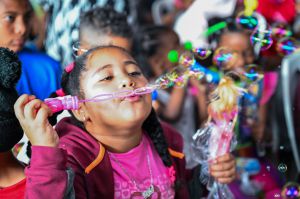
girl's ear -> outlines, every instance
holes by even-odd
[[[80,105],[79,103],[79,107],[78,110],[72,110],[72,112],[77,120],[82,121],[80,122],[85,123],[89,118],[88,114],[87,113],[85,105],[82,102]]]

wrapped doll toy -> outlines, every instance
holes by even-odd
[[[224,185],[217,182],[210,176],[208,170],[210,162],[211,163],[218,157],[232,151],[236,144],[236,139],[233,130],[237,119],[238,109],[238,100],[245,90],[235,85],[233,78],[227,73],[220,81],[218,87],[211,93],[211,101],[208,107],[209,118],[205,126],[199,129],[193,137],[193,155],[196,161],[202,165],[202,171],[200,175],[200,179],[202,183],[207,184],[207,189],[210,191],[208,197],[210,199],[229,199],[234,197],[227,185]]]

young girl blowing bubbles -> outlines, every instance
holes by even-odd
[[[25,170],[28,180],[26,192],[28,198],[63,198],[69,190],[67,185],[72,184],[65,167],[71,167],[75,174],[74,183],[75,197],[80,198],[189,198],[185,176],[185,162],[182,156],[182,138],[172,129],[164,124],[159,122],[151,106],[151,95],[147,94],[98,102],[91,102],[81,103],[78,110],[72,110],[72,118],[64,118],[56,125],[55,129],[50,125],[47,118],[53,114],[46,104],[32,96],[22,95],[15,104],[15,112],[25,132],[32,144],[32,157],[30,166]],[[62,88],[66,95],[78,96],[80,99],[91,98],[96,95],[110,93],[122,90],[133,90],[145,86],[147,82],[135,60],[122,48],[114,46],[103,46],[92,49],[78,57],[73,66],[68,66],[62,80]],[[211,168],[211,174],[222,183],[230,183],[235,177],[235,161],[231,155],[227,154],[218,159]]]

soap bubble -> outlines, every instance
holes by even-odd
[[[240,27],[247,30],[253,30],[258,26],[258,22],[257,18],[253,15],[247,16],[243,13],[245,12],[241,12],[237,15],[236,20],[236,24]]]
[[[254,83],[258,81],[263,78],[263,70],[258,65],[254,64],[249,64],[251,65],[246,65],[244,68],[244,74],[242,74],[246,77],[246,81],[249,83]]]
[[[283,163],[280,163],[278,166],[278,171],[282,172],[283,173],[287,171],[287,165]]]
[[[277,39],[277,40],[284,37],[290,37],[292,34],[292,32],[287,24],[283,23],[274,23],[271,28],[273,37]]]
[[[183,53],[182,53],[180,57],[179,58],[179,64],[180,64],[185,67],[187,68],[195,64],[195,60],[194,56],[191,52],[187,51]]]
[[[224,69],[228,68],[228,64],[233,61],[236,57],[232,51],[227,48],[223,47],[219,47],[215,52],[213,58],[213,63],[219,67],[220,69]]]
[[[193,48],[192,51],[193,52],[196,54],[199,59],[203,60],[207,58],[211,55],[212,51],[208,49],[202,48]]]
[[[300,43],[294,38],[290,37],[286,37],[281,39],[277,42],[276,49],[277,51],[280,55],[285,56],[291,54],[296,51],[300,47]]]
[[[300,197],[300,185],[297,183],[293,182],[289,182],[285,185],[284,186],[281,192],[281,194],[282,198],[287,199],[299,199]]]
[[[262,51],[265,50],[269,49],[273,43],[273,40],[271,36],[271,30],[267,29],[264,30],[257,28],[255,30],[250,37],[251,44],[254,46],[255,45],[259,44]]]

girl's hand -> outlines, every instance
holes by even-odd
[[[47,118],[52,115],[52,113],[48,106],[38,99],[35,99],[35,96],[31,96],[24,94],[18,98],[18,99],[15,103],[14,107],[15,113],[25,133],[30,141],[32,145],[43,146],[56,147],[58,146],[59,138],[56,132],[49,122]]]
[[[218,157],[212,165],[210,165],[210,173],[215,179],[217,181],[224,184],[227,184],[231,182],[235,179],[236,175],[236,162],[234,157],[229,153],[225,154],[225,155]]]

